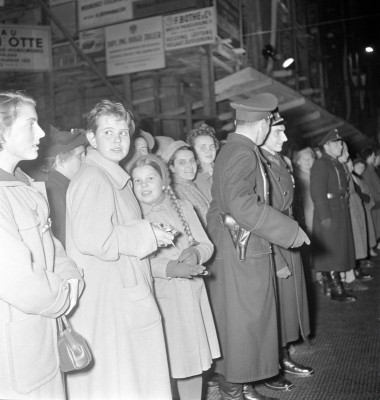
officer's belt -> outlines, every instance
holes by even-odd
[[[348,198],[349,194],[347,192],[345,193],[327,193],[327,199],[334,199],[338,198],[342,199],[344,198]]]

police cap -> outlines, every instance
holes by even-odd
[[[229,104],[235,110],[236,116],[235,120],[254,122],[264,119],[268,118],[272,119],[272,123],[278,123],[283,121],[278,111],[278,102],[277,97],[270,93],[260,93],[246,100],[233,101]]]
[[[329,131],[319,143],[318,145],[321,146],[329,142],[335,141],[342,140],[342,138],[339,134],[338,129],[333,129]]]

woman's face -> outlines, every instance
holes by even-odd
[[[170,165],[170,169],[172,173],[177,175],[183,179],[192,181],[195,178],[197,170],[197,164],[193,152],[189,150],[180,150],[177,151],[173,165]]]
[[[297,163],[302,170],[310,170],[313,164],[315,159],[314,158],[311,154],[305,153],[306,154],[302,154]]]
[[[97,121],[97,128],[95,133],[91,132],[87,135],[88,139],[93,147],[98,149],[99,153],[112,162],[119,163],[128,153],[130,145],[130,128],[127,121],[123,120],[112,114],[106,114],[99,117]]]
[[[203,135],[195,138],[194,143],[194,148],[195,150],[200,163],[210,164],[214,162],[216,155],[216,149],[213,138],[209,136],[205,135]]]
[[[10,128],[5,131],[4,138],[5,142],[3,145],[3,149],[14,163],[24,160],[32,160],[37,158],[38,154],[40,139],[46,135],[38,123],[38,119],[35,108],[32,104],[26,103],[22,103],[19,107],[18,115],[13,124]]]
[[[353,168],[355,173],[359,176],[363,176],[361,175],[363,174],[365,169],[365,165],[362,163],[356,163]]]
[[[134,140],[135,154],[139,156],[140,155],[144,155],[149,154],[147,141],[144,138],[140,137],[139,137]]]
[[[157,171],[150,165],[148,165],[141,167],[136,167],[132,172],[133,188],[135,195],[139,202],[146,204],[152,205],[157,204],[163,195],[163,181],[161,177]]]

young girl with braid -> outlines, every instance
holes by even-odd
[[[213,246],[206,234],[190,202],[177,199],[169,184],[169,174],[166,166],[162,160],[156,156],[149,154],[137,158],[130,171],[133,180],[134,192],[141,206],[144,218],[152,223],[159,222],[164,223],[164,229],[172,229],[178,231],[172,247],[159,249],[151,259],[151,265],[157,301],[163,317],[171,376],[177,385],[180,400],[201,399],[202,387],[202,372],[210,368],[213,359],[221,356],[212,315],[202,275],[208,274],[203,265],[213,254]]]

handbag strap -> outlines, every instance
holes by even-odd
[[[58,329],[59,335],[62,335],[65,329],[66,330],[70,331],[72,330],[71,325],[67,319],[65,315],[63,315],[57,319],[58,323]]]

